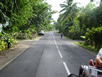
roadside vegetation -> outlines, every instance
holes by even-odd
[[[47,3],[42,0],[1,0],[0,3],[0,23],[2,26],[0,29],[1,29],[0,38],[0,53],[3,53],[3,49],[4,50],[11,47],[15,44],[17,44],[17,39],[31,39],[37,36],[40,31],[40,30],[44,30],[46,31],[55,29],[53,27],[53,25],[49,24],[53,21],[52,16],[52,14],[56,12],[51,10],[51,6]]]
[[[67,1],[59,5],[63,8],[62,9],[60,12],[60,15],[57,21],[58,22],[55,22],[56,29],[59,30],[59,33],[63,33],[66,36],[72,39],[81,39],[85,41],[85,42],[79,45],[83,46],[82,45],[87,47],[92,48],[97,51],[102,47],[102,4],[100,3],[99,2],[99,6],[96,7],[94,3],[93,5],[93,0],[90,0],[90,3],[85,7],[77,7],[77,4],[79,3],[73,3],[73,0],[65,0]]]
[[[83,42],[73,42],[79,46],[83,47],[83,48],[87,49],[96,53],[98,53],[99,50],[95,49],[94,46],[89,45],[85,45],[85,43]]]

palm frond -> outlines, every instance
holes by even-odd
[[[63,12],[67,10],[64,8],[59,12]]]
[[[67,4],[60,4],[60,7],[63,8],[67,7]]]

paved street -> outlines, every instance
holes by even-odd
[[[79,68],[81,64],[87,64],[89,63],[89,59],[93,59],[96,57],[86,52],[88,51],[74,44],[71,40],[67,40],[62,38],[62,40],[60,37],[56,32],[52,31],[53,32],[48,32],[48,33],[44,35],[44,37],[39,40],[36,44],[34,44],[29,48],[22,54],[8,65],[3,69],[0,72],[0,77],[66,77],[71,73],[78,74],[78,68]]]

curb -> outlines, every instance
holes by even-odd
[[[2,66],[0,69],[1,70],[4,68],[13,61],[22,54],[28,49],[33,45],[37,43],[41,38],[37,40],[35,40],[35,42],[31,44],[31,46],[30,46],[24,50],[22,51],[12,59]]]
[[[29,47],[23,51],[16,56],[4,65],[3,65],[0,69],[1,70],[9,64],[19,56],[26,50],[29,48]]]

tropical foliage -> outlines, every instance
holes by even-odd
[[[97,49],[100,49],[98,48],[102,47],[102,35],[101,37],[102,33],[102,7],[101,5],[96,7],[93,3],[93,0],[91,0],[89,4],[85,7],[77,7],[77,4],[79,3],[73,3],[73,0],[66,0],[66,2],[65,2],[60,5],[62,8],[60,15],[55,25],[56,25],[56,28],[60,31],[58,32],[63,32],[65,36],[67,36],[73,39],[81,39],[82,36],[85,36],[86,37],[85,41],[86,39],[86,44],[89,44],[93,46]]]
[[[2,31],[1,35],[2,34],[1,38],[5,38],[2,40],[0,40],[0,45],[4,45],[6,46],[5,43],[5,41],[8,45],[8,49],[14,42],[14,40],[19,39],[31,39],[36,36],[39,32],[39,31],[43,29],[44,30],[48,30],[52,29],[51,25],[50,24],[53,19],[52,18],[52,14],[56,12],[51,10],[51,6],[46,2],[45,2],[42,0],[0,0],[0,24],[2,24]],[[3,47],[2,51],[5,47]]]
[[[102,25],[101,27],[95,28],[94,27],[90,30],[87,32],[86,32],[85,36],[86,34],[86,40],[87,44],[89,44],[93,46],[95,46],[96,49],[100,49],[100,48],[102,45]]]

